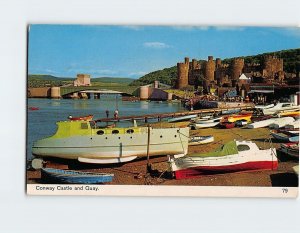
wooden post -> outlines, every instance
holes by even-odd
[[[147,173],[149,173],[151,169],[150,169],[151,167],[149,161],[150,147],[150,126],[148,123],[148,130],[147,145]]]

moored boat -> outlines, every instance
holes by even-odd
[[[256,144],[250,141],[231,141],[223,146],[221,149],[216,151],[202,154],[192,154],[177,158],[176,157],[168,159],[171,169],[175,174],[176,179],[181,179],[209,173],[232,172],[256,170],[276,170],[278,166],[278,162],[277,157],[276,150],[272,148],[264,150],[260,150]]]
[[[214,137],[212,136],[193,136],[195,137],[191,137],[188,144],[189,146],[193,145],[197,145],[210,143],[214,141]]]
[[[28,109],[32,111],[39,110],[39,107],[29,107]]]
[[[63,183],[78,184],[94,184],[110,182],[113,180],[114,174],[106,173],[83,172],[79,171],[71,170],[66,170],[50,168],[42,168],[41,171],[41,178],[46,181],[51,182]]]
[[[290,117],[299,118],[300,115],[300,111],[289,111],[285,112],[280,112],[276,115],[279,117]]]
[[[57,122],[58,128],[54,135],[34,142],[32,148],[32,154],[36,157],[51,157],[77,160],[84,163],[100,163],[100,164],[128,162],[138,157],[146,156],[148,148],[149,150],[149,156],[158,155],[178,154],[181,153],[186,154],[188,149],[189,127],[177,128],[163,128],[141,127],[115,128],[98,128],[94,121],[82,121],[61,121]]]

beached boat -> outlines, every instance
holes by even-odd
[[[282,143],[280,146],[280,148],[278,150],[293,157],[299,157],[299,144],[297,143]]]
[[[197,123],[193,123],[189,125],[192,130],[196,129],[209,128],[214,127],[220,124],[220,120],[216,120],[215,122],[205,121]]]
[[[300,111],[289,111],[285,112],[280,112],[276,115],[279,117],[290,117],[299,118],[300,116]]]
[[[292,117],[284,117],[280,118],[274,118],[274,122],[268,126],[270,127],[268,128],[274,129],[278,129],[283,127],[294,122],[296,120]]]
[[[53,182],[61,183],[80,184],[94,184],[110,182],[113,180],[114,174],[104,173],[84,172],[72,170],[66,170],[50,168],[42,168],[41,171],[41,178],[46,181]]]
[[[223,118],[221,117],[211,117],[209,118],[205,118],[195,119],[194,122],[196,123],[200,123],[200,124],[202,123],[207,124],[205,123],[210,123],[221,122],[219,121]]]
[[[188,144],[189,146],[194,145],[205,144],[210,143],[214,141],[214,137],[212,136],[193,136],[195,137],[191,137]]]
[[[273,127],[278,127],[275,124],[282,126],[287,125],[293,122],[294,122],[294,118],[290,117],[285,117],[281,118],[272,118],[265,120],[255,122],[247,125],[246,128],[250,128],[251,129],[256,128],[260,128],[267,127],[273,124],[274,124]]]
[[[202,154],[198,153],[196,154],[192,154],[177,158],[175,156],[169,159],[169,162],[171,169],[175,174],[176,179],[181,179],[195,176],[210,173],[236,172],[239,171],[262,170],[276,170],[278,166],[278,162],[276,152],[276,150],[272,148],[264,150],[260,150],[256,144],[250,141],[231,141],[223,146],[221,149],[216,151]]]
[[[233,122],[222,122],[221,124],[220,122],[220,127],[223,128],[230,129],[235,127],[235,123]]]
[[[300,127],[300,120],[299,119],[295,121],[284,126],[286,128],[290,128],[299,129]]]
[[[176,122],[184,121],[188,121],[192,119],[197,117],[197,115],[195,114],[191,115],[189,115],[185,116],[177,117],[169,119],[168,120],[169,123]]]
[[[87,116],[81,116],[77,117],[69,116],[68,119],[74,121],[82,120],[87,121],[89,121],[93,119],[93,115],[89,115]]]
[[[262,111],[265,115],[269,115],[276,114],[282,111],[292,111],[299,110],[299,105],[295,105],[294,103],[279,103],[274,106],[270,108],[263,108]]]
[[[291,133],[287,131],[279,130],[281,131],[274,130],[269,132],[271,133],[270,134],[276,139],[280,141],[289,142],[295,142],[299,141],[299,133],[298,136],[293,133]]]
[[[51,157],[77,160],[84,163],[103,163],[101,164],[126,162],[147,154],[147,149],[149,149],[149,156],[156,155],[165,155],[182,153],[186,154],[188,149],[189,127],[177,128],[162,128],[140,127],[116,128],[98,128],[94,121],[57,121],[58,129],[54,135],[34,142],[32,148],[32,154],[37,157]]]
[[[276,105],[272,104],[268,104],[270,105],[257,105],[256,104],[255,109],[267,109],[272,108]]]
[[[222,117],[221,122],[220,120],[221,124],[223,122],[232,122],[230,123],[234,122],[244,120],[248,122],[252,122],[251,121],[252,114],[250,113],[245,114],[231,115],[230,115]]]

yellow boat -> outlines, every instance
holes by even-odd
[[[239,121],[244,121],[251,122],[251,120],[252,114],[250,113],[246,114],[244,114],[234,115],[225,116],[221,119],[221,123],[225,122],[229,122],[231,123]]]
[[[277,114],[279,118],[280,117],[289,117],[287,116],[291,117],[294,117],[299,118],[300,116],[300,111],[289,111],[285,112],[281,112]]]
[[[33,143],[32,152],[35,157],[52,157],[68,159],[74,159],[84,163],[117,163],[130,161],[140,156],[146,156],[148,150],[150,156],[155,155],[163,155],[186,154],[188,149],[189,127],[179,128],[165,128],[139,127],[117,128],[99,128],[94,121],[77,120],[79,121],[61,121],[57,122],[58,128],[56,133],[49,137],[37,141]]]

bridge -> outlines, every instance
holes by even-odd
[[[132,92],[137,88],[135,87],[128,86],[122,85],[108,85],[106,86],[77,86],[79,87],[73,86],[64,86],[60,87],[60,93],[61,97],[65,97],[69,95],[71,95],[75,93],[84,93],[88,95],[95,94],[99,95],[104,94],[119,94],[123,96],[132,96]]]

